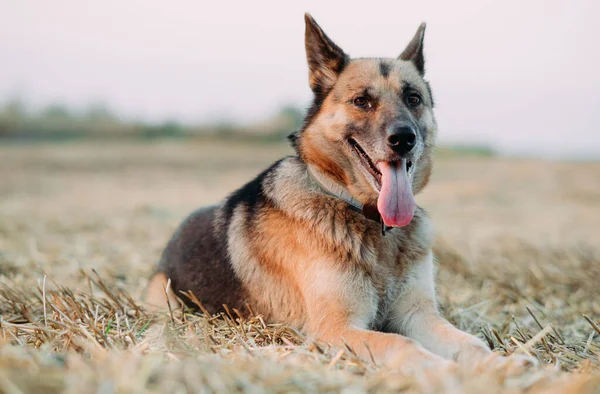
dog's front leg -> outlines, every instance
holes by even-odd
[[[363,359],[368,360],[374,358],[376,362],[409,374],[419,370],[433,369],[437,370],[450,367],[453,363],[427,350],[417,342],[398,334],[378,332],[341,325],[328,327],[328,330],[318,332],[318,338],[342,348],[347,345]]]
[[[416,263],[407,274],[406,288],[396,301],[390,315],[389,324],[393,330],[404,334],[420,343],[427,349],[443,357],[463,362],[476,362],[484,360],[490,357],[492,352],[480,339],[456,328],[439,314],[435,297],[435,290],[433,269],[433,255],[431,250],[424,259]]]
[[[397,311],[405,317],[400,324],[400,331],[409,337],[419,342],[427,349],[443,357],[463,363],[475,363],[487,360],[491,357],[492,352],[479,338],[458,329],[438,314],[434,301],[422,298],[422,294],[414,293],[405,300],[406,304],[401,302]]]
[[[375,315],[377,306],[376,293],[369,281],[359,273],[351,273],[325,268],[323,263],[318,270],[304,272],[305,282],[298,285],[302,290],[306,314],[304,329],[309,335],[342,348],[347,345],[363,359],[368,361],[372,356],[377,362],[409,374],[416,370],[429,369],[437,370],[455,364],[429,351],[415,341],[397,334],[372,331],[367,328]]]
[[[419,342],[428,350],[445,358],[457,361],[463,364],[472,364],[494,360],[501,364],[508,362],[513,366],[518,368],[535,364],[535,360],[528,357],[514,357],[510,359],[503,357],[494,357],[493,353],[482,340],[455,327],[439,314],[435,297],[435,293],[433,269],[433,256],[430,251],[425,259],[413,266],[409,272],[405,290],[397,300],[391,313],[389,321],[391,329]]]

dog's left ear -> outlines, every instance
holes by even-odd
[[[415,35],[404,50],[399,57],[399,59],[407,61],[411,61],[415,66],[419,72],[422,77],[425,72],[425,63],[423,51],[424,36],[426,27],[425,21],[419,27]]]
[[[305,16],[306,27],[305,36],[305,45],[307,58],[309,69],[309,85],[315,94],[323,96],[332,88],[339,75],[347,63],[349,58],[323,31],[310,14],[306,13]]]

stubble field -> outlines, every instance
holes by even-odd
[[[100,392],[105,393],[146,392],[474,392],[600,392],[600,163],[574,163],[440,154],[431,184],[416,200],[432,215],[438,233],[436,251],[439,260],[438,297],[446,317],[459,327],[482,337],[500,354],[528,353],[539,359],[542,367],[516,373],[500,369],[463,367],[435,375],[403,376],[394,371],[356,358],[349,349],[336,349],[320,344],[285,326],[264,324],[260,316],[241,320],[233,310],[229,316],[214,317],[177,311],[151,314],[139,302],[142,291],[168,238],[182,219],[196,207],[217,202],[279,157],[292,153],[286,145],[268,145],[170,142],[166,143],[91,144],[87,143],[0,146],[0,393]]]

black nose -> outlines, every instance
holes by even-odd
[[[416,143],[416,139],[417,135],[413,127],[408,125],[398,125],[392,127],[389,131],[387,137],[387,143],[396,153],[403,154],[410,152],[414,147]]]

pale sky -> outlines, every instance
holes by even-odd
[[[353,57],[374,56],[397,57],[423,20],[428,23],[425,41],[427,72],[437,103],[436,113],[442,142],[482,141],[511,152],[579,156],[600,155],[600,1],[588,0],[557,1],[365,1],[351,3],[347,1],[246,1],[64,0],[0,0],[0,101],[17,94],[37,106],[56,101],[83,108],[92,101],[103,101],[122,116],[159,120],[174,118],[190,122],[202,122],[230,116],[239,121],[257,120],[270,115],[284,102],[306,106],[310,99],[304,50],[304,11],[310,12],[331,38]]]

